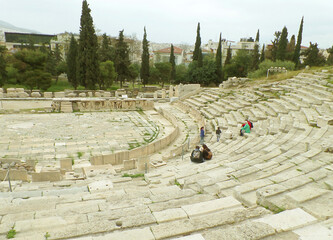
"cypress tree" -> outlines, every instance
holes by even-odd
[[[6,64],[5,55],[7,49],[5,48],[7,47],[1,46],[0,47],[0,87],[2,87],[4,85],[7,78]]]
[[[170,80],[173,80],[173,82],[176,78],[176,66],[175,62],[174,47],[172,43],[171,45],[171,49],[169,63],[170,61],[171,67]]]
[[[256,38],[253,52],[252,59],[251,70],[257,70],[259,67],[259,62],[260,58],[259,53],[259,28],[256,35]]]
[[[263,62],[265,59],[265,45],[264,43],[261,51],[260,60],[260,62]]]
[[[255,42],[259,42],[259,28],[256,35],[256,37]]]
[[[68,80],[76,90],[79,84],[77,76],[77,57],[78,45],[73,35],[72,34],[67,57],[67,66],[68,66],[67,70],[67,74]]]
[[[216,56],[216,61],[215,59],[216,64],[216,68],[217,82],[219,83],[223,81],[222,64],[222,44],[221,33],[220,33],[218,46]]]
[[[284,27],[282,31],[278,45],[278,46],[276,54],[276,59],[279,60],[284,61],[286,57],[288,41],[288,32],[286,27]]]
[[[230,64],[231,63],[232,55],[231,45],[229,43],[229,46],[227,50],[227,53],[226,58],[224,64],[224,66]]]
[[[105,62],[109,60],[112,61],[112,54],[111,41],[109,37],[108,37],[105,32],[102,36],[102,42],[101,47],[100,47],[98,52],[99,56],[99,61],[101,62]]]
[[[148,84],[149,77],[150,75],[149,56],[149,43],[147,40],[146,28],[144,26],[144,34],[142,43],[142,47],[143,51],[141,57],[141,63],[140,76],[144,85]]]
[[[81,85],[88,89],[95,89],[98,82],[99,74],[99,70],[98,53],[97,55],[98,47],[98,43],[97,38],[93,24],[93,20],[90,14],[91,11],[86,0],[83,0],[82,5],[82,12],[80,22],[80,35],[78,47],[78,76],[80,80]]]
[[[119,36],[118,40],[116,44],[115,55],[115,67],[118,74],[118,79],[120,83],[120,84],[121,89],[123,85],[123,81],[130,75],[129,65],[130,67],[129,53],[129,49],[127,44],[124,40],[123,30],[119,32]]]
[[[203,63],[202,62],[202,54],[201,45],[200,28],[200,23],[198,23],[197,28],[197,34],[196,38],[195,47],[193,54],[193,61],[198,61],[198,67],[202,67]]]
[[[299,66],[300,62],[300,54],[302,38],[303,24],[304,17],[302,17],[302,18],[299,29],[297,40],[296,44],[293,58],[293,62],[295,63],[295,68],[296,70]]]

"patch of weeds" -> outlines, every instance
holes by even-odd
[[[297,171],[302,172],[302,170],[300,169],[296,169]]]
[[[197,194],[203,194],[203,192],[202,191],[198,191]]]
[[[132,174],[125,173],[121,176],[124,177],[128,177],[135,178],[144,177],[144,173]]]
[[[313,177],[309,177],[309,179],[316,183],[317,182]]]
[[[182,185],[177,181],[177,179],[174,180],[174,181],[174,184],[179,187]]]
[[[11,229],[11,230],[8,231],[7,234],[6,238],[8,239],[15,238],[16,232],[15,228],[14,230],[14,225]]]
[[[286,210],[285,208],[280,208],[282,207],[275,206],[275,208],[271,210],[274,214],[276,214],[282,212]]]
[[[236,181],[240,181],[239,180],[236,176],[232,175],[231,175]]]
[[[83,156],[84,153],[82,152],[77,152],[77,155],[79,159]]]
[[[50,236],[50,235],[47,231],[44,236],[45,238],[45,240],[48,240]]]

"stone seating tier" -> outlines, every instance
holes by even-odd
[[[17,231],[16,239],[43,239],[47,231],[53,239],[71,238],[80,239],[205,239],[333,239],[333,202],[332,153],[325,151],[327,142],[332,140],[333,126],[329,124],[333,111],[330,99],[316,98],[324,102],[319,105],[303,101],[313,99],[321,94],[308,95],[301,86],[299,95],[296,87],[288,87],[293,80],[289,80],[260,86],[256,91],[269,101],[261,99],[251,90],[238,89],[233,97],[225,94],[223,89],[205,89],[194,97],[201,100],[187,99],[182,102],[175,102],[178,109],[170,112],[179,121],[185,119],[181,129],[189,128],[192,116],[192,125],[190,133],[197,137],[200,125],[209,128],[222,126],[222,136],[228,132],[235,135],[231,138],[222,137],[221,142],[216,142],[215,133],[212,128],[205,138],[205,143],[213,150],[213,159],[200,164],[194,164],[189,161],[189,151],[183,156],[176,156],[167,160],[166,165],[152,169],[141,179],[122,178],[119,173],[92,176],[80,181],[36,184],[15,183],[15,193],[0,193],[2,201],[0,208],[0,238],[4,236],[14,224]],[[253,131],[244,137],[238,135],[241,122],[241,118],[247,116],[256,119]],[[301,74],[296,80],[320,86],[325,83],[322,76],[312,78],[310,74]],[[267,88],[272,87],[278,92],[282,89],[289,89],[290,91],[273,100]],[[202,113],[218,113],[217,103],[223,108],[229,107],[228,112],[220,112],[220,116],[203,117]],[[212,91],[223,100],[214,97],[214,102],[205,101],[207,93]],[[249,106],[238,100],[250,98],[257,100]],[[308,124],[316,120],[318,126]],[[49,190],[51,185],[58,190]],[[162,150],[162,155],[170,155]]]

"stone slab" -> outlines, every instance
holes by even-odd
[[[88,187],[89,190],[92,194],[92,192],[105,191],[113,189],[113,182],[110,180],[100,180],[102,181],[97,181],[89,184]]]
[[[124,240],[128,240],[132,239],[139,240],[155,240],[155,238],[151,231],[149,227],[145,227],[147,228],[129,230],[125,231],[110,233],[112,234],[107,234],[103,236],[98,237],[94,237],[93,240],[103,240],[107,239]]]
[[[183,209],[179,208],[171,208],[173,209],[168,209],[161,211],[157,212],[153,212],[153,215],[156,219],[158,223],[166,222],[169,221],[173,221],[175,220],[187,218],[187,214],[185,213]]]
[[[214,200],[193,204],[182,206],[182,208],[188,215],[190,217],[206,214],[227,209],[236,208],[242,207],[241,203],[234,198],[230,196],[228,197]]]
[[[326,193],[331,192],[328,190],[316,188],[312,188],[308,187],[307,188],[303,188],[299,190],[294,191],[287,194],[286,195],[288,199],[297,203],[302,203],[316,198]]]
[[[323,226],[319,224],[315,224],[303,228],[297,229],[292,232],[296,233],[299,237],[299,239],[306,240],[312,240],[316,239],[325,240],[332,240],[333,238],[333,229],[329,230],[328,228]]]
[[[193,234],[195,235],[191,235],[183,237],[178,238],[174,238],[171,240],[205,240],[205,238],[200,234]]]
[[[269,225],[274,228],[277,232],[288,231],[289,231],[308,225],[315,223],[317,219],[303,210],[299,208],[298,208],[291,210],[287,210],[283,212],[273,215],[264,217],[260,219],[255,220],[255,222],[260,222],[265,223]]]

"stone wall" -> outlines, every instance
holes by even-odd
[[[93,111],[116,110],[136,110],[140,109],[145,110],[150,110],[154,108],[154,101],[145,100],[141,99],[142,100],[130,99],[126,100],[106,99],[60,99],[58,100],[54,100],[52,104],[52,110],[56,112],[61,111],[61,102],[71,103],[73,111]]]
[[[90,161],[92,165],[104,165],[108,164],[117,165],[123,164],[124,160],[138,159],[157,152],[166,147],[176,139],[179,134],[179,128],[176,124],[176,119],[173,118],[171,114],[168,113],[164,110],[160,110],[158,111],[176,127],[169,135],[155,141],[144,146],[140,147],[127,151],[123,151],[111,154],[95,156],[91,157]]]

